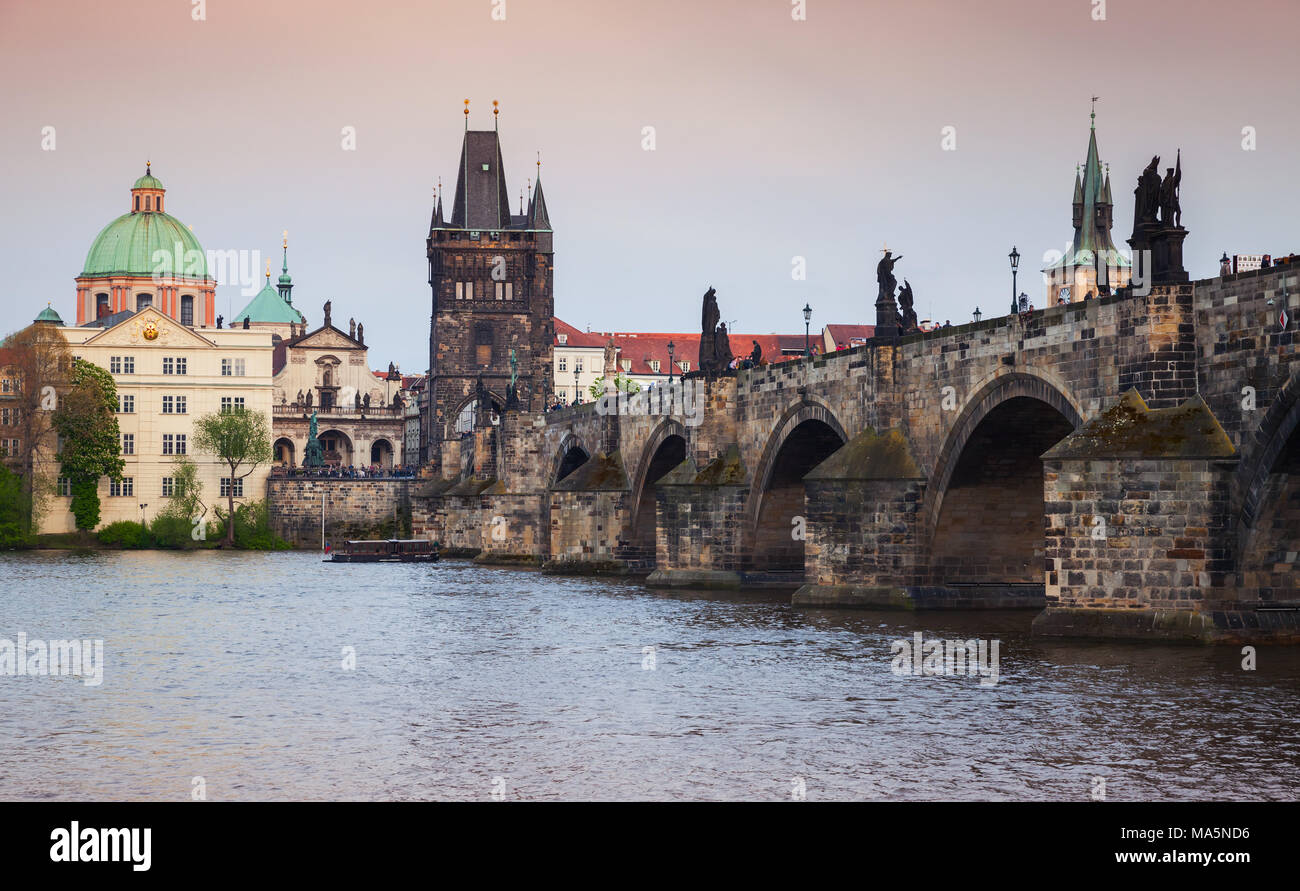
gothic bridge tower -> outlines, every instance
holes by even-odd
[[[427,241],[428,277],[432,292],[427,424],[428,460],[435,472],[441,471],[442,444],[472,429],[476,416],[489,418],[506,406],[512,371],[517,375],[516,391],[520,410],[542,411],[550,387],[553,337],[553,235],[540,180],[540,165],[525,206],[521,189],[520,212],[512,215],[494,106],[493,130],[469,130],[467,101],[464,133],[450,220],[446,220],[441,194],[437,196]],[[491,406],[479,405],[480,381]]]

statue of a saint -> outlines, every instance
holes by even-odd
[[[887,295],[892,302],[894,298],[895,290],[897,286],[897,280],[893,273],[893,268],[897,261],[902,259],[902,254],[897,257],[892,257],[892,251],[885,249],[884,254],[877,267],[877,276],[879,287],[879,294],[882,299]]]
[[[324,465],[323,448],[318,438],[318,426],[316,414],[314,410],[309,420],[309,436],[306,444],[302,463],[304,467],[319,467]]]
[[[1167,168],[1167,173],[1160,185],[1159,197],[1161,221],[1166,227],[1176,227],[1180,225],[1181,211],[1179,200],[1179,190],[1181,179],[1181,160],[1179,151],[1176,168]]]
[[[699,352],[699,368],[707,373],[712,373],[715,369],[717,363],[716,338],[716,331],[720,318],[720,313],[716,298],[716,293],[714,288],[710,286],[703,297],[701,338]]]
[[[717,370],[725,370],[729,368],[734,358],[730,347],[728,330],[725,322],[717,326],[715,337],[715,347],[716,353],[715,362]]]
[[[898,294],[898,299],[901,310],[900,315],[900,329],[902,333],[906,333],[918,330],[918,321],[917,314],[914,309],[914,295],[909,282],[904,278],[904,283]]]
[[[332,327],[332,322],[331,312],[332,310],[332,301],[327,300],[323,305],[324,317],[324,327]]]
[[[364,327],[362,323],[357,323],[356,339],[359,343],[364,344]]]
[[[1156,223],[1161,181],[1158,171],[1159,158],[1157,154],[1140,174],[1135,191],[1135,210],[1134,233],[1143,223]]]

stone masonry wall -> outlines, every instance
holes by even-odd
[[[269,520],[276,533],[298,547],[320,547],[321,537],[322,497],[325,503],[325,539],[335,543],[343,540],[388,537],[394,534],[394,516],[396,511],[400,529],[404,534],[411,510],[410,491],[411,479],[295,479],[271,478],[268,482]]]

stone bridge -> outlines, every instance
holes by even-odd
[[[1297,553],[1300,547],[1300,373],[1293,332],[1278,325],[1281,309],[1300,316],[1297,269],[1280,267],[1003,317],[711,378],[689,374],[668,400],[640,400],[623,413],[592,404],[541,415],[507,411],[496,426],[479,428],[461,439],[459,461],[444,461],[444,479],[425,480],[412,491],[415,526],[453,551],[485,560],[529,562],[552,571],[642,573],[656,586],[788,586],[797,605],[926,608],[1030,607],[1043,610],[1034,625],[1039,634],[1297,640]]]

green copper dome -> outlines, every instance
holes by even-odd
[[[58,313],[52,309],[52,305],[47,304],[47,308],[43,309],[33,321],[38,323],[45,322],[50,322],[60,326],[64,324]]]
[[[136,180],[132,189],[142,189],[142,188],[163,190],[164,188],[160,180],[148,172]]]
[[[189,278],[206,278],[208,274],[206,255],[193,233],[177,219],[166,213],[142,211],[124,214],[106,226],[95,239],[85,261],[82,276],[97,276],[114,274],[149,276],[162,264],[154,260],[155,252],[164,251],[170,258],[166,271],[176,275]],[[176,269],[176,247],[179,243],[181,252],[180,259],[181,268]],[[142,177],[137,183],[137,188],[145,180],[153,177]],[[198,253],[187,255],[191,250]]]

